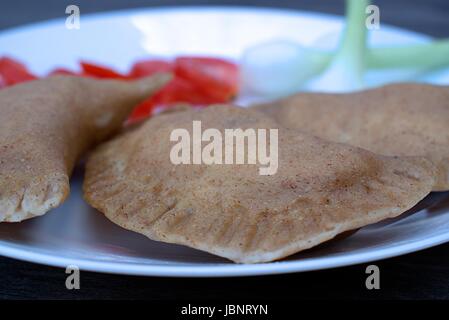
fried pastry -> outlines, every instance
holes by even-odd
[[[406,83],[407,84],[393,84],[364,91],[346,94],[302,93],[283,99],[269,103],[254,106],[254,108],[272,117],[286,127],[295,128],[328,140],[349,144],[366,149],[379,154],[393,156],[425,156],[432,160],[438,168],[434,191],[444,191],[449,190],[449,87],[435,86],[431,85]]]
[[[15,222],[41,215],[62,203],[69,193],[69,177],[76,162],[83,153],[118,130],[135,105],[154,92],[167,81],[167,75],[157,75],[157,76],[136,81],[102,80],[68,76],[57,76],[25,83],[0,90],[0,221]]]
[[[91,154],[87,162],[83,188],[85,199],[113,222],[125,228],[145,235],[154,240],[184,245],[218,255],[239,263],[255,263],[273,261],[315,246],[344,232],[399,215],[412,207],[429,193],[434,183],[434,166],[428,159],[419,157],[394,157],[380,156],[356,147],[326,141],[294,129],[286,129],[260,112],[228,106],[212,106],[205,109],[162,114],[150,119],[141,126],[101,145]],[[169,140],[174,129],[185,129],[192,135],[192,121],[200,121],[204,129],[215,128],[222,133],[227,129],[278,129],[278,168],[275,174],[261,176],[258,164],[173,164],[169,157],[174,143]]]

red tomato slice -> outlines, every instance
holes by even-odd
[[[21,63],[13,59],[6,57],[2,57],[0,60],[0,73],[4,87],[5,86],[13,85],[18,83],[33,80],[38,78],[28,71],[26,67]]]
[[[154,96],[154,101],[159,105],[164,105],[174,103],[180,103],[203,104],[207,104],[216,102],[208,96],[203,94],[197,90],[197,87],[190,82],[184,79],[176,77],[171,81],[160,91]]]
[[[169,72],[173,71],[173,63],[162,60],[146,60],[140,61],[135,63],[132,68],[129,74],[129,77],[138,78],[151,75],[158,72]]]
[[[154,109],[156,106],[152,98],[149,98],[135,107],[135,108],[131,114],[126,122],[127,125],[138,122],[152,115]]]
[[[57,68],[53,70],[49,73],[49,76],[56,75],[75,75],[73,76],[79,75],[75,72],[64,68]]]
[[[188,103],[196,105],[206,105],[218,102],[216,101],[198,91],[196,87],[184,79],[176,77],[157,93],[136,107],[128,120],[128,123],[132,123],[151,116],[155,108],[160,106],[166,108],[178,103]]]
[[[83,61],[81,61],[80,64],[84,72],[84,75],[99,78],[111,78],[126,79],[127,77],[107,67],[94,64]]]
[[[6,88],[6,84],[5,80],[4,80],[2,75],[0,73],[0,89],[4,88],[5,86]]]
[[[235,97],[238,92],[239,74],[237,65],[222,59],[203,57],[180,57],[175,60],[175,74],[189,81],[196,86],[199,91],[208,96],[215,102],[226,102]]]

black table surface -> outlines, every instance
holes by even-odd
[[[283,275],[226,279],[181,279],[114,275],[81,271],[81,290],[67,290],[65,286],[66,270],[0,257],[0,299],[151,299],[155,300],[170,299],[229,299],[248,298],[264,300],[268,298],[287,299],[449,299],[449,244],[444,244],[437,247],[399,257],[376,262],[381,271],[381,290],[367,290],[365,286],[365,270],[367,265],[359,265],[329,270]],[[42,20],[64,16],[66,6],[75,3],[80,6],[81,14],[138,7],[189,5],[203,5],[208,4],[258,6],[288,8],[336,14],[344,14],[343,1],[289,0],[218,1],[164,0],[145,1],[137,0],[121,0],[95,1],[90,0],[72,1],[47,0],[33,1],[14,0],[0,2],[0,30]],[[381,8],[381,23],[387,23],[437,37],[449,37],[449,0],[383,0],[374,2]]]

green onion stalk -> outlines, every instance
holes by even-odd
[[[449,39],[438,40],[428,43],[368,48],[366,43],[367,31],[365,24],[366,15],[365,10],[369,4],[369,0],[346,0],[346,23],[337,51],[333,52],[312,48],[307,48],[291,41],[274,41],[257,45],[246,50],[242,58],[241,65],[244,85],[253,91],[262,94],[272,96],[281,96],[293,93],[305,87],[309,89],[327,91],[329,87],[337,91],[350,91],[359,89],[364,87],[363,78],[366,70],[403,69],[425,71],[429,71],[449,65]]]

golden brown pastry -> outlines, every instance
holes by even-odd
[[[397,216],[412,207],[430,192],[434,182],[434,166],[428,159],[418,157],[402,158],[380,156],[352,146],[330,142],[279,126],[275,121],[259,112],[228,106],[212,106],[199,111],[191,110],[158,115],[137,128],[99,146],[88,159],[83,190],[87,201],[118,225],[145,235],[154,240],[180,244],[212,253],[240,263],[256,263],[276,260],[324,242],[347,230],[352,230],[388,218]],[[278,171],[271,175],[260,175],[258,164],[184,164],[174,165],[169,158],[174,142],[170,142],[171,130],[184,128],[192,134],[192,120],[201,121],[203,130],[215,128],[222,132],[232,128],[278,129]]]
[[[78,158],[88,149],[117,131],[135,105],[153,93],[167,81],[167,75],[159,75],[154,77],[130,82],[114,80],[97,80],[86,78],[67,76],[57,76],[13,86],[0,91],[0,221],[15,222],[41,215],[62,203],[69,193],[69,177]]]
[[[269,103],[258,105],[254,108],[272,117],[286,127],[298,129],[328,140],[345,143],[360,147],[379,154],[394,156],[425,156],[431,159],[438,168],[436,184],[432,190],[441,191],[449,190],[449,87],[410,83],[408,84],[394,84],[359,92],[346,94],[303,93]]]

